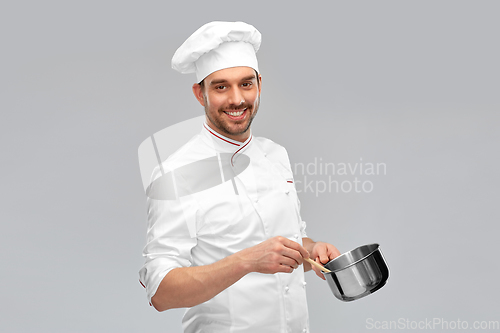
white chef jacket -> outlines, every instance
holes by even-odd
[[[230,155],[229,161],[237,176],[230,177],[219,172],[224,181],[210,188],[197,192],[193,189],[188,195],[180,196],[174,200],[160,200],[148,198],[148,222],[147,243],[143,251],[146,261],[139,273],[141,283],[146,289],[149,301],[167,273],[174,268],[205,265],[213,263],[241,250],[258,244],[272,237],[280,235],[302,244],[302,237],[306,237],[305,225],[300,216],[300,207],[286,150],[270,140],[251,136],[243,143],[222,136],[204,124],[201,132],[164,162],[162,172],[175,171],[184,166],[215,156]],[[291,273],[264,274],[250,273],[208,301],[188,309],[183,318],[184,332],[222,333],[227,332],[295,332],[309,332],[304,270],[300,267]],[[207,171],[198,169],[203,179],[208,177]],[[177,193],[181,193],[183,189],[177,189]]]

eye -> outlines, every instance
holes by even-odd
[[[246,88],[248,88],[252,86],[252,83],[250,82],[245,82],[247,83],[243,83],[242,86]]]
[[[216,88],[214,89],[218,90],[222,90],[226,88],[224,85],[219,85],[214,87]]]

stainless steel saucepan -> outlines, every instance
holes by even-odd
[[[353,301],[368,295],[378,290],[385,285],[389,276],[389,269],[383,256],[378,244],[369,244],[357,248],[343,254],[324,265],[331,272],[327,273],[323,273],[335,297],[343,301]]]

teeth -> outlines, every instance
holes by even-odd
[[[242,111],[232,112],[226,111],[226,113],[232,116],[241,116],[243,114],[244,110]]]

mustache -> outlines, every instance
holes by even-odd
[[[253,109],[253,105],[249,103],[243,103],[238,105],[232,104],[231,104],[227,106],[219,108],[219,111],[223,112],[226,111],[234,111],[244,109],[252,110]]]

